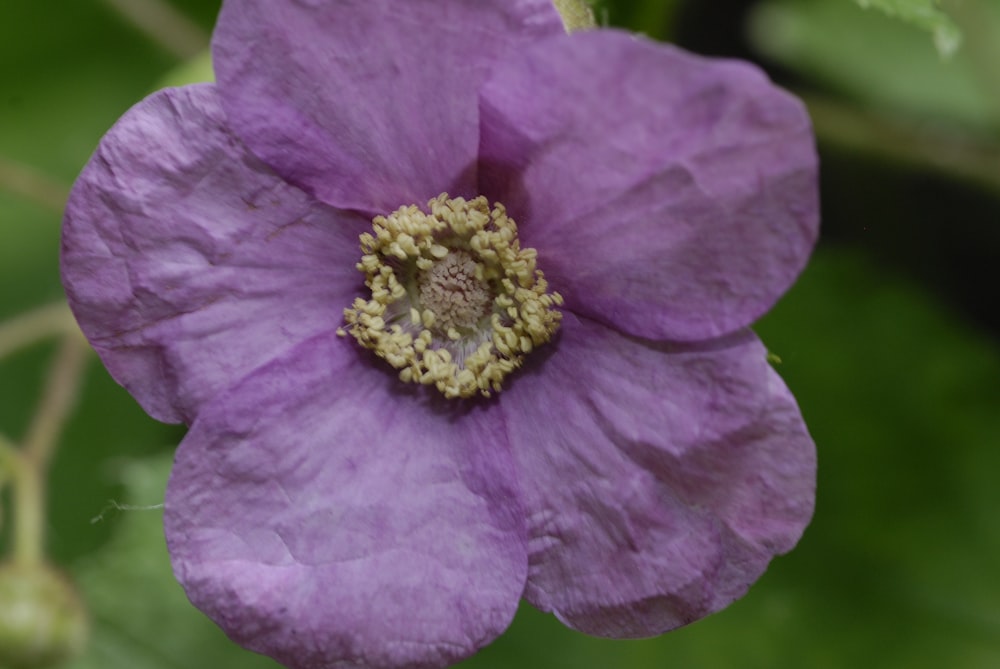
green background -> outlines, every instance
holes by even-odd
[[[624,642],[592,639],[565,629],[556,620],[524,606],[509,632],[462,667],[604,668],[1000,668],[1000,315],[997,273],[1000,256],[1000,1],[975,0],[942,5],[952,18],[915,11],[915,23],[845,0],[695,1],[623,0],[600,5],[602,19],[708,54],[748,58],[764,65],[775,79],[804,96],[814,116],[822,160],[823,237],[811,265],[785,299],[757,326],[799,401],[820,452],[816,517],[795,552],[778,559],[744,599],[718,614],[655,640]],[[169,572],[158,510],[105,511],[110,500],[140,506],[160,503],[173,449],[184,431],[149,420],[92,357],[78,408],[66,427],[50,477],[49,553],[76,580],[91,612],[92,642],[71,669],[250,668],[276,665],[232,645],[187,602]],[[61,196],[114,119],[180,67],[184,58],[162,47],[102,0],[4,0],[0,7],[0,164],[27,166],[52,195],[31,198],[0,168],[0,321],[61,298],[57,260]],[[0,362],[0,433],[19,438],[36,403],[53,343],[41,341]],[[176,0],[173,5],[209,35],[219,3],[206,0]],[[948,58],[934,48],[940,34],[962,34],[962,45]],[[933,8],[930,2],[881,2],[884,7]]]

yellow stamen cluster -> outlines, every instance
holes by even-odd
[[[373,219],[373,232],[361,235],[362,258],[356,267],[365,274],[371,299],[357,298],[344,312],[346,324],[337,333],[351,336],[399,371],[400,380],[434,386],[448,398],[488,396],[498,391],[505,376],[521,366],[526,355],[549,340],[559,327],[561,295],[547,292],[547,282],[536,266],[536,250],[520,247],[516,226],[500,203],[491,207],[482,195],[470,201],[442,194],[428,203],[429,214],[412,205]]]

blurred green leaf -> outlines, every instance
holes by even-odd
[[[5,0],[0,3],[0,165],[20,165],[57,186],[46,191],[67,190],[104,133],[125,110],[142,98],[175,62],[100,0],[84,0],[52,5],[31,0]],[[49,551],[53,560],[63,564],[101,545],[110,535],[110,523],[91,527],[87,522],[107,497],[120,493],[120,485],[108,478],[108,461],[124,454],[134,458],[177,443],[179,432],[151,421],[127,394],[93,360],[78,410],[68,425],[50,475]],[[62,298],[58,264],[61,201],[36,202],[11,184],[0,169],[0,320]],[[34,411],[52,348],[51,343],[40,343],[0,362],[0,430],[14,439],[19,438]],[[187,5],[198,5],[206,23],[219,5],[216,1],[188,0]],[[8,527],[0,527],[0,553],[6,547]]]
[[[239,667],[243,669],[262,669],[279,666],[269,659],[246,651],[229,641],[219,629],[191,605],[172,575],[162,529],[162,512],[156,509],[128,509],[119,511],[112,507],[105,510],[102,522],[119,521],[113,538],[102,548],[77,562],[73,572],[91,613],[92,637],[85,655],[69,665],[68,669],[168,669]],[[126,491],[123,501],[125,505],[153,506],[161,503],[172,457],[162,456],[129,462],[120,468]]]
[[[855,0],[862,8],[875,8],[890,16],[901,19],[933,33],[934,42],[939,52],[943,55],[951,55],[956,51],[961,41],[961,33],[958,27],[946,13],[940,9],[936,0]]]
[[[947,123],[968,126],[990,134],[1000,125],[1000,90],[996,90],[995,67],[1000,45],[993,36],[1000,35],[1000,10],[997,3],[980,0],[968,0],[975,3],[977,30],[976,48],[963,48],[951,58],[942,59],[922,33],[909,25],[877,12],[865,11],[843,0],[764,0],[750,14],[749,37],[760,52],[810,80],[821,83],[868,106],[933,124]]]
[[[181,86],[194,83],[214,81],[214,74],[210,50],[205,50],[201,54],[170,71],[158,84],[162,87],[168,87]]]

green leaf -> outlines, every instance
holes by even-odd
[[[166,455],[127,463],[120,469],[126,492],[122,511],[111,505],[97,522],[115,522],[117,527],[112,539],[99,550],[80,560],[72,571],[91,614],[92,636],[85,655],[69,665],[67,669],[185,669],[190,667],[256,669],[269,669],[278,667],[273,661],[245,650],[228,640],[217,627],[190,604],[172,574],[162,529],[162,513],[157,506],[161,502],[172,459]]]
[[[131,106],[140,100],[174,63],[104,2],[61,2],[58,8],[31,0],[1,0],[0,5],[0,63],[4,63],[0,89],[0,320],[63,298],[58,265],[62,198],[108,128]],[[50,475],[49,517],[48,546],[50,559],[62,565],[99,546],[109,537],[110,524],[88,525],[88,520],[109,496],[121,494],[119,486],[108,481],[106,461],[126,455],[131,458],[177,443],[179,431],[154,423],[106,373],[95,358],[90,362],[78,409],[66,427]],[[45,341],[0,361],[0,430],[13,439],[21,438],[34,412],[54,343]],[[54,186],[42,191],[58,193],[39,202],[22,192],[10,177],[11,165],[20,167]],[[0,528],[0,555],[8,542],[9,524]],[[189,5],[204,5],[203,14],[211,10],[212,1],[186,0]]]
[[[812,84],[809,88],[824,87],[860,103],[865,107],[937,128],[952,126],[991,136],[1000,122],[1000,92],[996,88],[995,64],[1000,58],[1000,42],[989,37],[1000,33],[1000,3],[982,2],[965,9],[979,26],[974,35],[970,34],[966,46],[949,59],[943,59],[923,33],[909,24],[876,11],[864,11],[844,0],[766,0],[753,8],[748,25],[750,41],[760,53],[792,70]]]
[[[943,55],[951,55],[957,50],[962,38],[959,28],[949,16],[938,7],[938,3],[934,0],[855,0],[862,8],[875,8],[890,16],[906,21],[931,32],[938,51]]]
[[[210,50],[206,50],[187,62],[182,63],[168,73],[160,82],[160,87],[171,87],[203,82],[214,82],[214,74]]]

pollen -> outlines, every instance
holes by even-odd
[[[537,253],[531,248],[520,248],[516,225],[499,202],[492,205],[482,196],[469,201],[443,194],[429,201],[426,211],[412,204],[385,216],[374,217],[372,232],[360,235],[362,256],[356,267],[365,275],[370,298],[359,297],[344,311],[345,325],[337,333],[351,336],[399,371],[401,381],[433,386],[448,398],[488,397],[500,391],[505,377],[522,366],[527,355],[550,340],[560,325],[562,297],[549,289],[543,274],[536,266]]]

